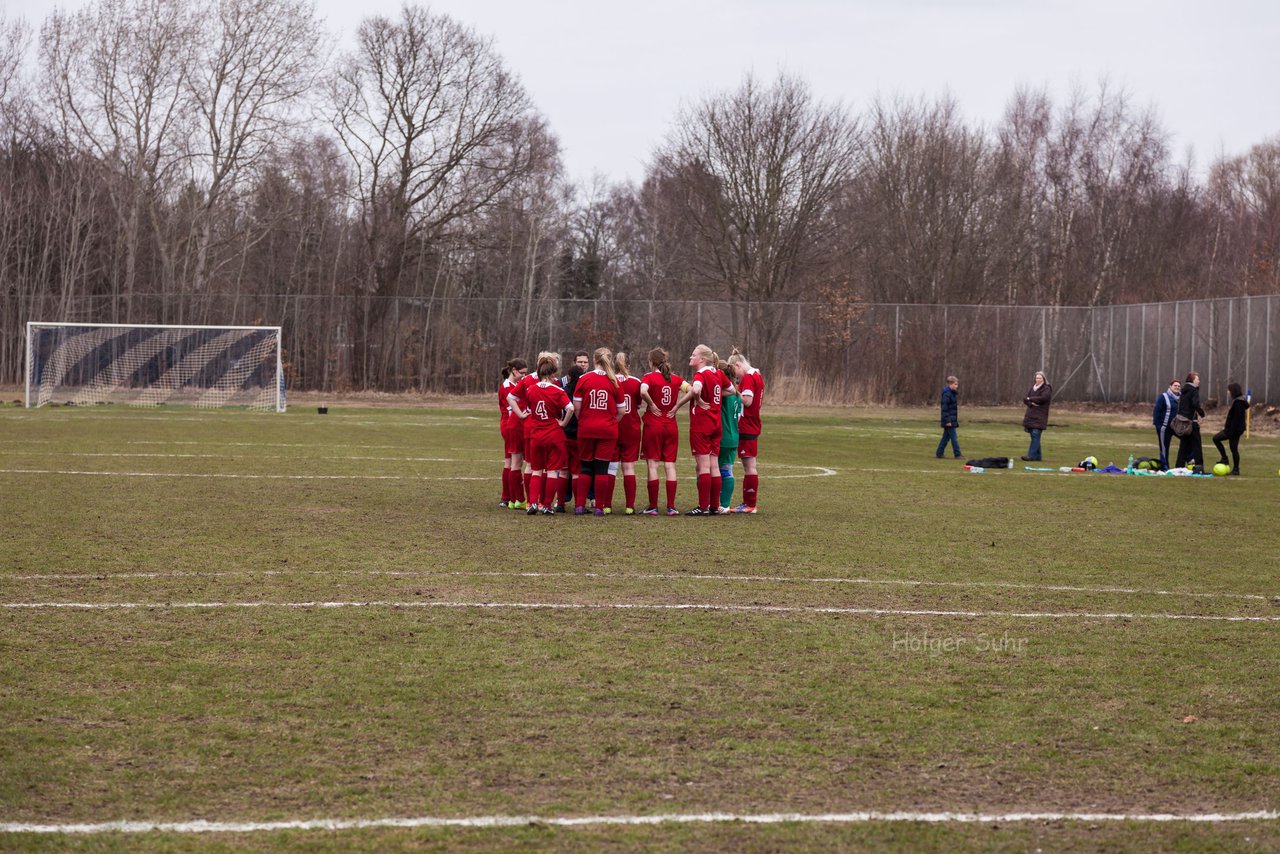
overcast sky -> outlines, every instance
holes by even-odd
[[[494,40],[495,47],[521,79],[561,140],[570,177],[584,181],[597,172],[613,180],[639,179],[655,145],[662,139],[681,104],[737,85],[748,71],[768,80],[781,70],[807,79],[820,99],[842,101],[857,112],[877,95],[936,96],[950,91],[970,120],[994,124],[1017,86],[1047,87],[1059,100],[1074,82],[1094,89],[1101,76],[1124,88],[1139,106],[1155,106],[1180,161],[1193,146],[1199,169],[1220,153],[1238,154],[1280,131],[1280,2],[1237,0],[1048,0],[957,0],[953,2],[918,0],[632,0],[626,3],[576,0],[435,0],[429,8],[446,13]],[[399,0],[316,0],[331,29],[349,38],[363,14],[397,14]],[[34,26],[55,3],[48,0],[9,1],[8,12],[25,14]],[[77,9],[80,1],[56,4]]]

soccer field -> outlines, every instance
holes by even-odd
[[[0,669],[0,848],[171,850],[229,846],[370,851],[421,845],[485,850],[512,846],[748,849],[898,846],[927,849],[1139,846],[1185,850],[1280,847],[1280,532],[1280,440],[1254,437],[1242,445],[1244,477],[1200,479],[993,471],[979,475],[932,456],[939,432],[934,410],[766,413],[757,517],[530,517],[497,507],[501,443],[489,409],[306,409],[282,415],[106,408],[24,410],[0,408]],[[1042,465],[1068,465],[1092,453],[1104,463],[1151,452],[1153,434],[1105,416],[1055,411]],[[1019,410],[962,410],[961,444],[971,457],[1024,453]],[[176,823],[226,823],[203,834],[179,826],[132,834],[95,825],[120,821]],[[681,460],[681,507],[695,497],[691,460]],[[90,833],[16,833],[35,824]]]

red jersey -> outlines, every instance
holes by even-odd
[[[597,369],[583,375],[576,385],[573,399],[578,420],[578,437],[583,439],[604,438],[617,438],[617,414],[625,405],[623,393],[620,387],[613,384],[603,370]]]
[[[508,428],[514,416],[511,410],[510,405],[506,396],[514,391],[516,383],[509,378],[505,378],[500,385],[498,392],[498,404],[500,415],[500,428],[504,430]]]
[[[649,396],[659,409],[648,408],[643,418],[646,425],[665,422],[675,423],[664,416],[674,411],[675,404],[679,397],[683,381],[680,377],[673,375],[667,381],[660,372],[655,370],[645,375],[642,379],[642,384],[646,386]]]
[[[623,399],[627,408],[626,413],[619,424],[619,430],[629,431],[639,435],[641,422],[639,412],[639,408],[642,401],[640,394],[641,380],[631,376],[619,376],[619,387],[623,395]]]
[[[695,373],[692,383],[702,382],[699,396],[691,401],[690,432],[713,433],[721,429],[721,405],[725,391],[731,384],[725,375],[715,367],[705,366]]]
[[[565,407],[569,405],[570,400],[566,392],[555,382],[542,381],[532,385],[528,390],[526,395],[529,407],[532,413],[529,420],[532,421],[531,435],[539,437],[562,431],[558,421]]]
[[[537,378],[533,373],[529,373],[520,379],[509,393],[513,396],[519,404],[522,410],[528,411],[529,407],[527,393],[530,387],[537,383]],[[511,418],[519,419],[513,412]]]
[[[763,378],[759,371],[753,368],[740,379],[738,385],[739,393],[752,392],[753,396],[750,406],[744,406],[738,425],[740,436],[758,436],[761,432],[761,419],[760,415],[764,386]]]

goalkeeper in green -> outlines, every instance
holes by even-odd
[[[717,514],[727,514],[731,512],[733,491],[735,486],[733,467],[739,444],[738,422],[743,410],[742,400],[737,391],[737,378],[735,367],[721,360],[717,366],[734,384],[734,390],[726,394],[721,405],[721,434],[718,464],[721,482],[721,488]]]

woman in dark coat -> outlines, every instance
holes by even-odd
[[[1178,406],[1178,415],[1192,420],[1191,432],[1181,437],[1175,467],[1198,466],[1203,467],[1204,460],[1200,427],[1200,420],[1206,415],[1201,405],[1199,390],[1200,379],[1198,373],[1193,371],[1188,373],[1182,385],[1182,390]]]
[[[1030,435],[1030,444],[1027,454],[1021,458],[1025,461],[1038,461],[1042,459],[1040,442],[1042,430],[1047,429],[1052,388],[1043,372],[1036,372],[1034,383],[1024,398],[1026,409],[1023,421],[1024,430]]]
[[[1232,382],[1227,388],[1232,399],[1223,430],[1213,436],[1213,441],[1220,455],[1220,463],[1225,464],[1229,461],[1222,440],[1228,440],[1232,458],[1232,466],[1231,475],[1239,476],[1239,439],[1245,432],[1247,421],[1247,413],[1249,405],[1243,395],[1240,385]]]

